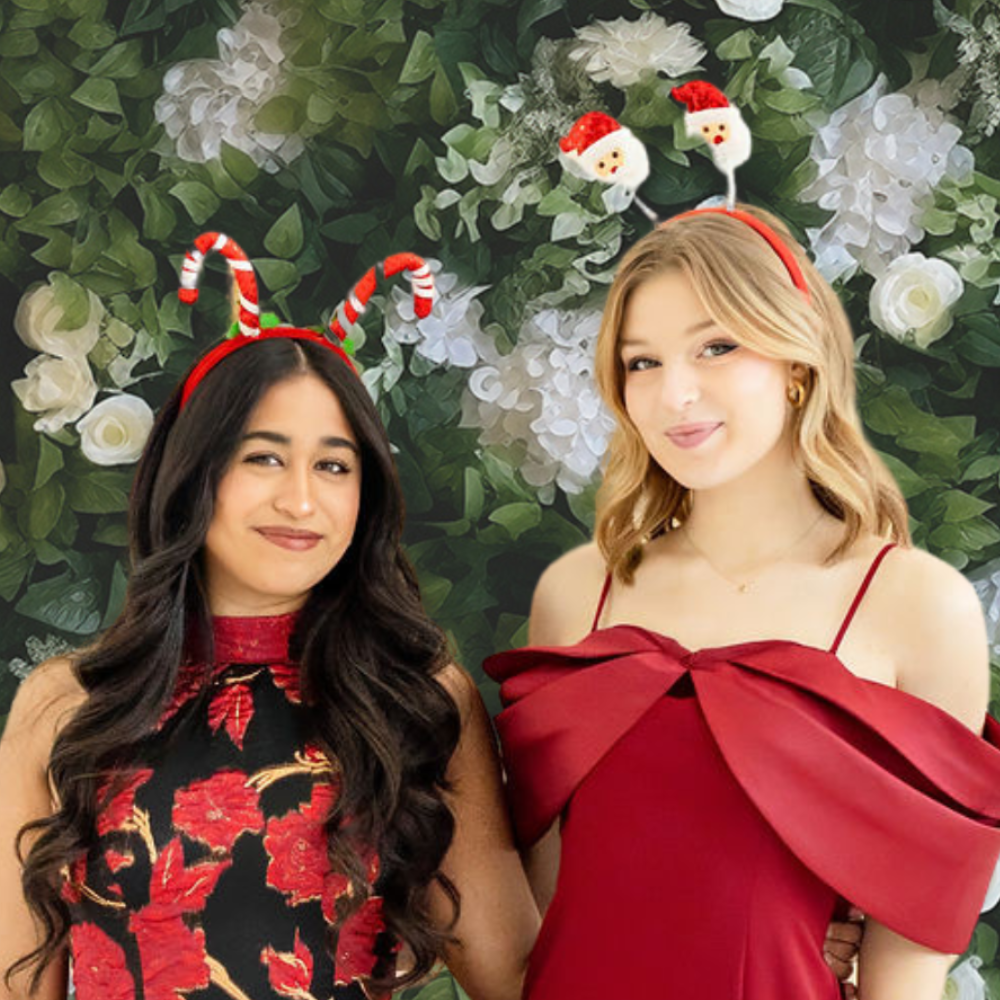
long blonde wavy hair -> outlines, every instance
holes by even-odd
[[[610,571],[623,582],[630,582],[639,563],[644,540],[683,521],[690,509],[690,492],[652,459],[625,408],[620,338],[630,293],[643,282],[667,271],[679,271],[689,279],[710,316],[740,344],[765,357],[802,364],[807,372],[805,405],[791,411],[794,454],[820,504],[845,524],[841,539],[826,560],[832,564],[864,532],[910,544],[906,503],[886,466],[864,436],[856,406],[852,332],[841,302],[776,216],[742,204],[740,208],[768,224],[795,255],[808,286],[812,302],[793,284],[787,268],[765,238],[744,222],[721,213],[694,213],[665,223],[640,240],[623,259],[610,289],[597,344],[595,364],[597,383],[617,422],[597,499],[595,538]]]

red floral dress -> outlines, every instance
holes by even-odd
[[[292,614],[262,618],[215,618],[214,625],[216,660],[206,692],[204,665],[185,663],[175,695],[144,755],[144,766],[132,774],[124,787],[104,794],[97,822],[97,845],[69,869],[62,893],[70,908],[73,972],[78,1000],[261,1000],[272,998],[356,1000],[372,995],[367,978],[392,961],[393,943],[384,929],[380,897],[374,892],[339,930],[335,961],[326,942],[337,899],[348,891],[348,880],[329,866],[323,824],[338,794],[338,773],[309,738],[308,721],[300,702],[298,668],[288,660],[288,643],[296,618]],[[368,878],[374,888],[378,874],[378,858],[371,855]]]

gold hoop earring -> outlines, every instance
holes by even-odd
[[[794,381],[788,388],[787,393],[787,397],[793,408],[798,409],[804,405],[806,398],[806,391],[804,383],[799,381]]]

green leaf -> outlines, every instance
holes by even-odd
[[[34,491],[29,498],[27,526],[29,538],[39,540],[46,538],[59,519],[66,499],[65,490],[59,482],[49,481],[40,489]]]
[[[30,195],[17,184],[10,184],[0,192],[0,212],[19,219],[28,213],[32,204]]]
[[[517,36],[523,36],[533,24],[563,9],[567,5],[567,0],[527,0],[520,4],[517,17]]]
[[[9,602],[15,597],[34,562],[34,555],[30,549],[21,548],[17,549],[12,548],[0,554],[0,599]]]
[[[727,61],[738,61],[748,59],[753,55],[753,43],[758,37],[754,29],[747,28],[736,32],[717,45],[716,54],[718,58]]]
[[[119,548],[127,546],[129,538],[127,525],[120,521],[105,521],[92,534],[93,541]]]
[[[509,532],[512,538],[516,539],[525,531],[538,525],[541,520],[541,508],[537,502],[513,502],[500,507],[490,513],[489,520],[501,525]]]
[[[293,287],[299,282],[300,277],[296,268],[291,262],[272,258],[261,258],[254,261],[257,272],[264,285],[272,292],[276,292]]]
[[[776,92],[764,90],[758,91],[761,101],[766,105],[784,114],[798,114],[816,107],[819,103],[818,98],[814,95],[803,91],[791,89],[784,89]]]
[[[38,203],[29,214],[25,217],[24,222],[33,226],[59,226],[74,221],[80,217],[82,208],[81,200],[68,190],[53,195]]]
[[[37,171],[40,178],[55,189],[66,189],[86,184],[94,175],[93,167],[87,160],[65,147],[58,147],[44,151],[38,160]]]
[[[91,77],[73,92],[71,99],[86,107],[99,112],[122,115],[123,111],[120,102],[116,85],[111,79]]]
[[[228,174],[244,189],[250,185],[258,176],[259,170],[251,157],[242,151],[224,142],[221,145],[220,156],[222,165]]]
[[[419,83],[428,78],[439,66],[439,61],[435,50],[432,35],[420,29],[415,36],[411,47],[399,76],[400,85]]]
[[[62,139],[65,133],[69,132],[73,126],[72,120],[57,98],[46,98],[33,107],[26,117],[24,125],[24,150],[40,152],[55,147]]]
[[[1000,455],[986,455],[978,458],[971,463],[962,474],[961,482],[976,481],[994,477],[1000,470]]]
[[[443,67],[435,72],[430,91],[430,109],[432,118],[440,125],[445,125],[454,117],[458,109],[456,97]]]
[[[37,35],[33,30],[21,29],[19,30],[6,30],[0,31],[0,56],[11,58],[21,58],[34,55],[40,49]]]
[[[904,497],[908,499],[921,493],[928,489],[930,484],[922,477],[896,456],[883,452],[878,452],[879,456],[884,462],[895,480]]]
[[[293,133],[299,129],[306,119],[305,109],[301,103],[286,95],[280,95],[272,98],[263,105],[255,115],[254,124],[261,132],[286,135]]]
[[[153,185],[139,185],[136,190],[144,213],[143,220],[143,237],[158,242],[165,240],[173,232],[177,221],[175,212],[169,203]]]
[[[36,491],[47,484],[54,473],[63,468],[64,464],[63,451],[45,435],[40,435],[40,446],[39,457],[34,486]]]
[[[67,572],[59,576],[30,586],[15,608],[18,613],[62,631],[85,635],[93,633],[99,627],[100,617],[98,610],[99,588],[97,582],[91,578],[75,579],[72,573]]]
[[[940,497],[944,504],[944,521],[950,523],[964,521],[977,516],[991,509],[995,505],[979,498],[959,490],[948,490]]]
[[[90,50],[96,50],[103,49],[111,45],[116,40],[116,33],[108,24],[98,21],[85,20],[81,19],[75,22],[69,32],[68,37],[83,49]]]
[[[380,221],[374,213],[358,213],[342,216],[324,225],[321,229],[322,234],[338,242],[352,244],[359,244],[380,225]]]
[[[100,627],[104,629],[110,626],[119,616],[123,607],[127,589],[127,575],[124,568],[120,562],[116,562],[113,571],[106,610]]]
[[[104,514],[124,512],[128,506],[128,495],[132,478],[129,474],[111,471],[97,471],[87,475],[71,479],[68,489],[68,501],[72,510],[82,513]]]
[[[173,186],[168,193],[179,201],[184,207],[193,221],[198,225],[202,225],[216,213],[220,206],[220,201],[213,191],[204,184],[197,181],[181,181]]]
[[[475,468],[467,467],[464,473],[464,517],[471,522],[477,521],[482,513],[485,499],[485,493],[481,474]]]
[[[142,43],[138,40],[130,40],[113,46],[90,68],[89,73],[94,77],[103,77],[115,79],[130,79],[134,77],[144,69],[144,63],[142,55]]]
[[[264,247],[277,258],[290,258],[298,254],[302,249],[304,238],[302,218],[297,202],[284,212],[276,221],[264,237]]]

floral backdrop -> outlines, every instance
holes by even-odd
[[[603,296],[621,251],[650,227],[642,213],[560,167],[556,141],[584,110],[607,110],[644,140],[653,166],[641,196],[662,216],[720,192],[720,176],[685,130],[670,88],[698,74],[714,81],[742,108],[754,135],[755,156],[739,173],[742,196],[786,218],[841,295],[854,323],[861,408],[869,437],[884,456],[909,501],[914,540],[968,574],[983,599],[995,667],[1000,669],[1000,378],[1000,4],[995,0],[675,0],[249,0],[0,0],[0,313],[4,396],[0,420],[0,716],[19,682],[38,662],[89,638],[115,617],[123,595],[126,493],[154,412],[189,363],[228,323],[223,268],[213,260],[197,311],[180,306],[175,293],[181,256],[201,229],[221,229],[241,242],[257,263],[265,305],[299,326],[319,323],[371,262],[408,247],[432,259],[442,297],[432,316],[418,320],[405,287],[386,288],[351,338],[395,443],[408,502],[408,542],[432,614],[447,628],[463,662],[477,675],[485,654],[523,642],[530,591],[545,564],[589,536],[596,476],[612,424],[593,388],[591,355]],[[999,917],[987,913],[947,985],[950,998],[1000,998]],[[445,975],[410,995],[442,1000],[460,993]]]

